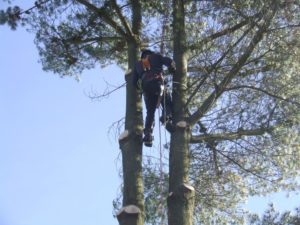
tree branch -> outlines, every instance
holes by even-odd
[[[253,19],[260,18],[263,14],[264,13],[260,12],[251,17],[247,18],[239,23],[231,27],[225,28],[225,29],[218,32],[214,33],[200,41],[199,43],[192,45],[189,46],[190,50],[191,49],[197,48],[197,46],[206,44],[207,43],[220,37],[234,32],[248,24],[253,22]]]
[[[269,182],[273,182],[273,180],[271,180],[266,177],[261,176],[260,174],[256,173],[250,169],[245,168],[245,167],[235,160],[217,149],[215,150],[221,155],[226,158],[234,164],[238,166],[239,168],[248,173],[252,174],[252,175],[264,180],[268,181]]]
[[[250,31],[252,27],[250,27],[250,28],[246,30],[242,36],[231,46],[225,52],[210,68],[210,69],[197,86],[194,90],[192,94],[189,97],[185,105],[186,108],[188,105],[192,100],[197,93],[198,91],[206,80],[211,72],[216,68],[218,64],[222,62],[232,49],[239,44]]]
[[[89,9],[90,10],[94,12],[105,22],[109,25],[119,34],[124,37],[128,38],[129,34],[126,33],[111,17],[105,10],[104,8],[98,8],[94,5],[85,0],[75,0],[79,3],[83,5]]]
[[[190,143],[194,143],[192,144],[199,143],[215,141],[234,140],[239,139],[244,136],[253,136],[262,135],[268,132],[270,132],[275,128],[259,128],[261,129],[245,130],[239,130],[235,132],[226,133],[218,134],[211,134],[197,135],[193,135],[190,140]]]
[[[130,37],[134,37],[133,33],[127,21],[126,22],[126,18],[123,15],[120,9],[120,8],[117,3],[116,0],[111,0],[112,5],[114,9],[115,9],[118,16],[126,31],[129,36],[130,34]]]
[[[30,14],[31,12],[32,11],[37,8],[41,7],[41,5],[45,4],[51,0],[46,0],[44,1],[36,1],[34,2],[34,6],[31,7],[27,9],[22,11],[18,11],[17,14],[14,15],[18,18],[23,14]]]
[[[300,103],[295,101],[289,100],[291,99],[286,99],[278,95],[274,94],[271,93],[267,91],[260,88],[255,87],[251,86],[243,85],[239,85],[241,86],[229,87],[231,88],[226,88],[225,91],[229,91],[234,90],[246,88],[247,89],[251,89],[261,92],[265,93],[267,95],[280,100],[293,104],[298,105],[296,106],[300,107]]]
[[[194,125],[212,106],[216,101],[218,98],[224,91],[227,86],[238,73],[243,66],[254,50],[256,46],[263,38],[266,31],[269,26],[274,15],[277,10],[275,9],[271,10],[267,9],[266,12],[265,19],[263,23],[259,28],[252,39],[248,46],[245,50],[244,52],[233,67],[228,73],[223,80],[218,86],[215,91],[213,91],[210,95],[198,109],[198,110],[191,115],[188,119],[189,124]]]
[[[232,33],[241,28],[249,23],[249,20],[245,20],[232,27],[226,28],[223,30],[215,33],[205,38],[199,42],[189,46],[189,49],[194,49],[198,47],[196,46],[201,46],[211,41],[227,34]]]
[[[126,82],[118,86],[111,90],[107,88],[102,94],[96,93],[93,91],[92,90],[92,94],[88,94],[88,96],[91,100],[95,101],[96,100],[100,101],[105,98],[109,97],[113,92],[115,92],[120,89],[126,86]]]
[[[193,72],[208,73],[208,71],[210,71],[213,66],[213,65],[211,66],[202,67],[198,66],[189,66],[187,69],[187,70],[189,73]]]
[[[114,36],[110,37],[97,37],[82,39],[79,37],[71,37],[73,38],[65,39],[64,41],[71,44],[83,44],[92,42],[109,41],[121,40],[124,38],[120,37],[117,37]]]
[[[285,26],[277,27],[278,28],[269,29],[268,32],[271,32],[284,29],[291,28],[299,28],[300,27],[300,23],[298,24],[289,24]]]

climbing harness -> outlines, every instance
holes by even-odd
[[[153,73],[149,71],[145,71],[142,76],[142,81],[144,81],[148,82],[153,80],[157,80],[162,82],[163,81],[163,77],[161,73],[153,74]]]

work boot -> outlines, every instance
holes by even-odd
[[[145,146],[150,147],[152,147],[152,143],[154,139],[154,137],[152,135],[152,129],[145,129],[144,132],[144,136],[143,141]]]
[[[166,130],[171,133],[175,131],[175,127],[172,122],[171,120],[170,120],[166,122],[165,125]]]
[[[151,133],[146,133],[148,134],[145,134],[143,139],[144,145],[148,147],[152,147],[152,143],[154,139],[154,138]]]
[[[160,122],[163,124],[170,122],[172,120],[172,116],[171,115],[167,115],[167,116],[162,115],[160,118]]]

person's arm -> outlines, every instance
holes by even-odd
[[[170,73],[174,73],[176,69],[176,67],[175,63],[171,58],[167,57],[162,57],[162,61],[165,66],[167,66]]]

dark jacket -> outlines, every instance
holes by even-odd
[[[170,70],[175,70],[175,64],[173,60],[171,58],[167,57],[163,57],[162,55],[154,53],[148,56],[148,59],[150,63],[150,71],[148,71],[154,75],[157,74],[162,74],[163,70],[163,65],[167,66],[169,69]],[[132,81],[133,81],[133,85],[137,87],[138,80],[141,79],[145,71],[143,68],[143,66],[142,61],[138,61],[135,66]]]

